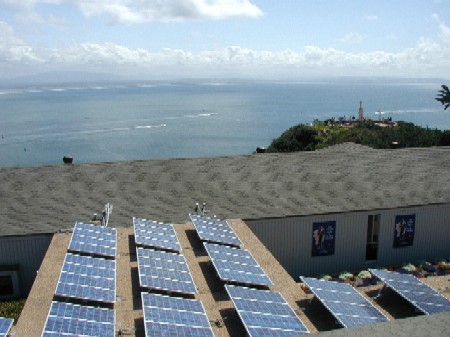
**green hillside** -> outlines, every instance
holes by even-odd
[[[385,149],[411,147],[419,147],[446,146],[450,145],[450,131],[443,131],[436,129],[425,128],[417,126],[412,123],[402,122],[395,123],[391,122],[385,123],[379,123],[369,120],[358,122],[338,123],[334,121],[316,121],[310,125],[299,124],[286,130],[281,136],[273,140],[266,152],[274,152],[312,151],[330,146],[347,142],[351,142],[379,149]]]

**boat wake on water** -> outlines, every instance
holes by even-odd
[[[138,129],[149,129],[154,128],[167,127],[167,124],[161,124],[159,125],[150,125],[136,126],[133,128]]]
[[[430,113],[436,113],[441,112],[441,110],[435,109],[402,109],[400,110],[386,110],[376,111],[375,114],[378,115],[393,114],[404,115],[411,114]]]

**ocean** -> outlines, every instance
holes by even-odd
[[[9,89],[0,88],[0,167],[33,166],[62,163],[63,156],[72,155],[75,163],[79,163],[170,158],[183,158],[251,154],[259,146],[268,147],[273,139],[290,127],[302,123],[307,124],[319,119],[357,116],[361,100],[366,116],[371,118],[390,117],[395,121],[403,120],[425,127],[450,130],[450,115],[435,98],[442,83],[438,81],[381,81],[333,80],[312,82],[196,82],[131,84],[92,86],[38,86]]]

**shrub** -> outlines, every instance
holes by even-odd
[[[15,323],[16,323],[20,315],[25,303],[26,299],[18,299],[14,300],[0,301],[0,317],[11,318],[13,318]]]

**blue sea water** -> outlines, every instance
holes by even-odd
[[[434,99],[442,83],[435,81],[426,82],[350,81],[323,81],[319,82],[197,83],[160,83],[145,85],[113,85],[101,87],[75,87],[71,86],[22,88],[12,90],[0,89],[0,167],[31,166],[62,163],[63,155],[73,155],[75,163],[143,159],[201,157],[250,154],[259,146],[269,147],[271,141],[291,126],[301,123],[310,123],[317,119],[357,116],[360,99],[367,116],[377,120],[381,116],[415,123],[422,126],[444,130],[450,129],[450,114]]]

